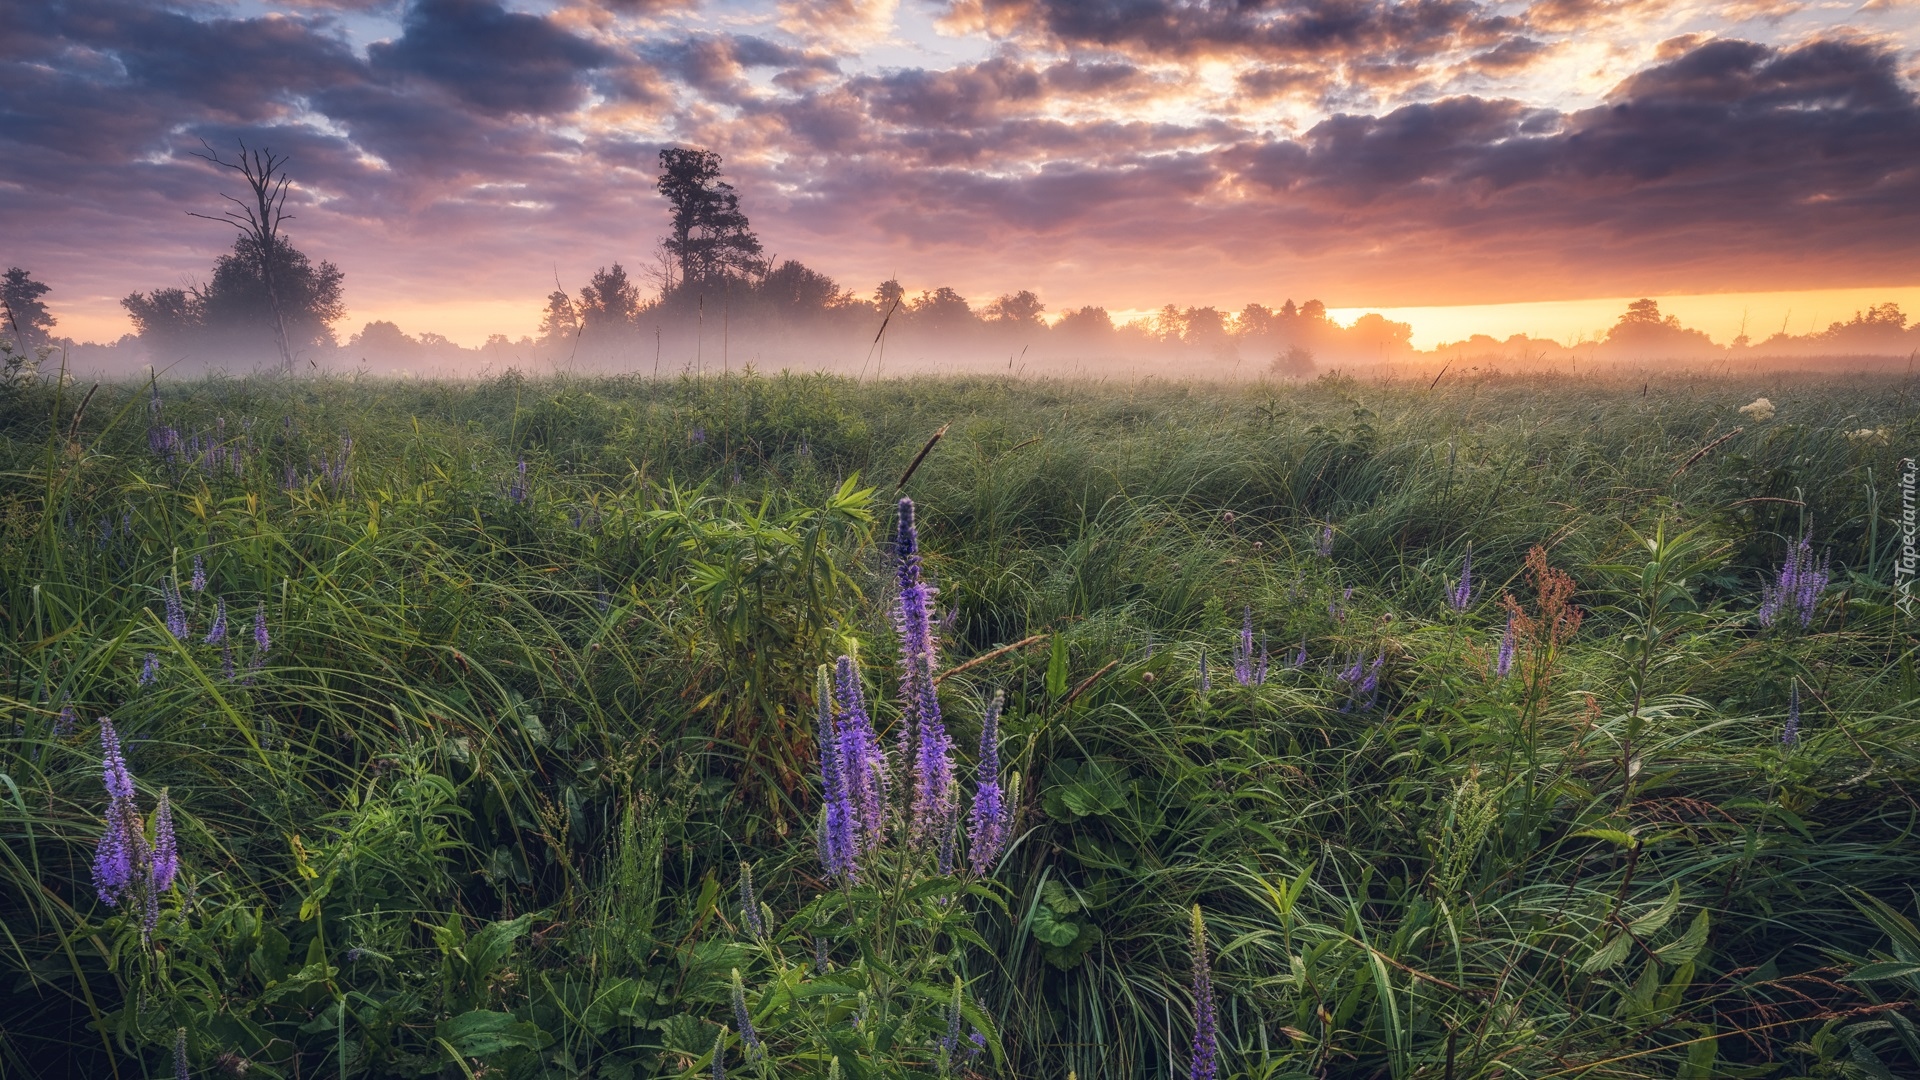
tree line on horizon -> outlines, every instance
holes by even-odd
[[[710,359],[731,366],[736,339],[741,360],[766,355],[781,366],[806,362],[809,346],[843,352],[863,341],[872,349],[1025,351],[1097,359],[1131,355],[1173,355],[1223,375],[1305,377],[1322,364],[1413,358],[1412,327],[1369,312],[1344,326],[1329,317],[1322,301],[1247,304],[1238,311],[1167,304],[1152,315],[1117,323],[1105,307],[1086,305],[1049,318],[1046,304],[1031,289],[1005,293],[979,306],[949,286],[910,292],[894,277],[862,296],[798,260],[768,257],[714,151],[670,146],[660,151],[656,188],[668,204],[668,227],[638,279],[619,260],[599,268],[575,295],[558,286],[547,296],[537,335],[513,340],[499,334],[472,350],[433,332],[409,334],[390,321],[372,320],[342,344],[333,326],[345,316],[344,273],[330,261],[312,262],[284,232],[287,158],[243,145],[235,161],[209,149],[199,157],[240,174],[250,195],[220,215],[193,215],[237,226],[237,235],[205,282],[132,293],[121,302],[137,330],[115,346],[137,345],[157,368],[183,360],[254,364],[269,356],[284,370],[342,360],[397,366],[545,360],[644,368],[650,353],[657,373],[706,368]],[[1570,345],[1518,335],[1502,340],[1480,334],[1426,354],[1447,359],[1558,359],[1569,355],[1645,359],[1787,354],[1901,354],[1920,348],[1920,331],[1894,303],[1879,304],[1823,331],[1720,345],[1645,299],[1634,301],[1602,338]],[[80,344],[53,335],[47,285],[15,266],[0,277],[0,341],[18,354]]]

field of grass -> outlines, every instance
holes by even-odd
[[[1219,386],[739,375],[695,380],[533,380],[510,375],[482,383],[226,380],[99,387],[17,384],[0,405],[0,1076],[894,1077],[1370,1079],[1920,1076],[1920,842],[1920,624],[1894,606],[1900,460],[1920,445],[1919,386],[1902,377],[1452,377],[1445,382]],[[815,737],[820,665],[854,655],[885,747],[903,718],[894,537],[899,494],[915,500],[963,811],[972,797],[983,718],[1004,691],[998,746],[1014,820],[1007,849],[984,867],[888,836],[851,884],[822,867]],[[95,862],[103,832],[135,847],[133,884],[103,901]],[[111,717],[136,793],[110,815],[100,717]],[[1821,585],[1770,593],[1801,539]],[[179,850],[177,875],[153,859],[163,792]],[[1196,909],[1210,978],[1195,979]],[[1218,1066],[1194,1045],[1212,1019]],[[1774,415],[1738,411],[1764,393]]]

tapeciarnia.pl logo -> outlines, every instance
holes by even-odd
[[[1916,573],[1920,568],[1920,557],[1916,551],[1916,460],[1910,457],[1903,459],[1900,477],[1901,496],[1900,529],[1900,550],[1894,564],[1894,586],[1896,594],[1896,606],[1909,617],[1913,617],[1915,598],[1913,592]]]

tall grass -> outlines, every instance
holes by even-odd
[[[164,1073],[181,1029],[196,1075],[675,1075],[707,1051],[728,1007],[734,865],[753,861],[774,911],[797,911],[818,883],[807,737],[813,666],[852,641],[883,680],[892,650],[884,522],[891,485],[935,428],[953,426],[910,480],[953,665],[1032,635],[1049,636],[944,680],[958,718],[1006,690],[1005,757],[1023,776],[1023,828],[1002,867],[1008,913],[982,922],[976,993],[999,1017],[1009,1077],[1181,1076],[1191,1029],[1186,920],[1199,903],[1213,940],[1226,1073],[1246,1077],[1897,1076],[1920,1070],[1913,881],[1920,870],[1920,692],[1913,631],[1888,592],[1895,466],[1920,440],[1909,383],[1881,377],[1603,380],[1485,377],[1446,384],[1113,385],[968,379],[879,382],[753,374],[700,381],[498,379],[474,385],[232,379],[157,387],[102,386],[76,424],[74,388],[45,383],[2,405],[0,779],[0,1069],[23,1075]],[[89,866],[104,804],[95,717],[120,728],[144,806],[169,790],[186,867],[153,932],[94,898]],[[1532,548],[1575,581],[1584,621],[1569,641],[1525,643],[1512,678],[1492,674],[1510,597],[1540,615]],[[1761,582],[1801,535],[1831,555],[1835,579],[1811,627],[1763,630],[1752,620]],[[150,451],[148,428],[166,425],[248,447],[240,473]],[[1225,662],[1248,609],[1274,660],[1265,685],[1238,686]],[[1482,589],[1465,613],[1442,603],[1469,544]],[[1355,658],[1382,661],[1372,708],[1339,677]],[[168,633],[162,590],[184,586],[192,633]],[[216,596],[226,601],[236,658],[205,640]],[[1765,423],[1736,412],[1761,392],[1779,408]],[[272,642],[254,665],[254,612],[264,610]],[[1802,739],[1780,742],[1797,685]]]

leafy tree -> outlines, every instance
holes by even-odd
[[[1053,328],[1056,333],[1079,337],[1100,337],[1110,335],[1114,332],[1114,324],[1108,311],[1104,307],[1084,306],[1076,310],[1066,312]]]
[[[1234,317],[1233,326],[1235,333],[1242,336],[1264,336],[1274,333],[1277,328],[1279,314],[1262,304],[1256,303],[1249,303]]]
[[[346,314],[342,295],[343,273],[329,261],[316,266],[283,236],[274,239],[270,254],[262,251],[256,238],[244,233],[235,239],[233,250],[217,259],[212,277],[201,296],[206,329],[236,348],[279,336],[293,355],[317,348],[331,348],[337,343],[330,325]]]
[[[1214,343],[1227,337],[1226,316],[1215,307],[1190,307],[1180,316],[1185,341],[1190,344]]]
[[[967,300],[950,287],[942,286],[930,293],[925,291],[913,302],[912,311],[916,322],[933,330],[953,330],[972,324],[976,318]]]
[[[179,358],[195,350],[204,332],[204,315],[199,293],[179,288],[162,288],[145,294],[133,293],[121,301],[135,325],[138,336],[156,360],[163,361]]]
[[[896,278],[891,278],[877,286],[874,295],[874,305],[879,312],[884,315],[905,302],[905,289]]]
[[[750,229],[747,216],[739,208],[739,197],[731,185],[720,180],[722,160],[719,154],[705,150],[671,147],[660,151],[657,190],[670,201],[671,232],[662,245],[679,266],[683,287],[723,276],[755,274],[763,269],[760,241]]]
[[[1006,325],[1026,327],[1037,327],[1041,325],[1041,316],[1046,307],[1034,293],[1028,290],[1022,290],[1016,293],[1002,295],[986,307],[985,314],[989,321]]]
[[[0,279],[0,314],[5,320],[4,329],[10,334],[17,349],[23,353],[47,344],[50,339],[50,331],[56,321],[40,298],[50,292],[50,287],[33,279],[27,270],[11,266]]]
[[[775,309],[791,314],[817,313],[844,306],[850,298],[833,279],[794,260],[786,260],[762,280],[757,287],[758,296]]]
[[[1642,355],[1652,354],[1673,355],[1711,351],[1717,349],[1705,333],[1683,327],[1676,316],[1662,316],[1656,300],[1643,298],[1630,303],[1627,310],[1609,331],[1605,343],[1610,351],[1630,351]]]
[[[215,165],[239,173],[248,187],[248,199],[221,195],[234,206],[217,216],[190,212],[190,216],[224,222],[237,228],[241,236],[233,254],[254,259],[251,275],[258,287],[241,290],[265,298],[264,320],[251,310],[237,323],[263,321],[270,330],[285,371],[292,372],[299,333],[292,324],[299,315],[294,282],[281,280],[282,256],[287,253],[297,254],[281,233],[281,225],[292,217],[284,209],[290,178],[284,171],[289,159],[266,148],[250,151],[241,140],[238,157],[230,162],[203,140],[204,153],[195,154]],[[233,323],[237,310],[216,311],[210,302],[207,312],[210,324]],[[232,276],[228,286],[237,285],[247,275],[236,268],[230,268]],[[258,298],[248,296],[246,307],[256,307]],[[223,267],[216,265],[216,286]],[[330,330],[326,334],[327,344],[332,343]]]
[[[550,347],[573,338],[579,328],[579,316],[568,293],[561,289],[557,289],[548,295],[548,303],[543,315],[539,330],[539,340],[541,344]]]
[[[596,331],[603,334],[612,331],[623,332],[631,330],[636,324],[640,306],[640,291],[619,262],[600,268],[582,289],[578,309],[579,325],[583,331]]]
[[[333,348],[337,343],[331,324],[344,317],[343,273],[329,261],[315,265],[283,236],[278,238],[270,256],[263,258],[254,237],[244,233],[236,238],[233,249],[217,259],[211,280],[203,287],[157,289],[145,294],[134,293],[120,301],[136,325],[141,340],[157,359],[175,359],[193,354],[220,353],[243,354],[264,346],[277,348],[284,343],[292,356],[308,350]]]

